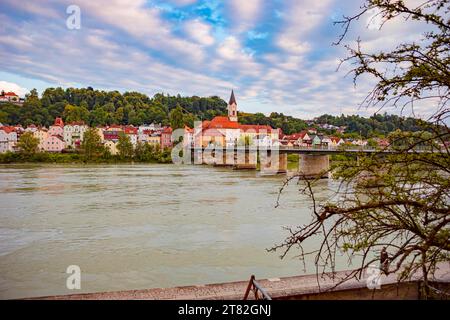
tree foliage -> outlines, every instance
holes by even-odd
[[[183,128],[184,126],[184,121],[183,112],[180,105],[176,105],[178,106],[170,112],[169,117],[170,125],[174,130],[176,129]]]
[[[119,156],[123,159],[129,159],[133,158],[134,152],[133,144],[132,143],[129,136],[128,136],[122,132],[119,135],[119,139],[117,143],[117,149],[119,153]]]
[[[21,135],[17,144],[17,146],[21,153],[28,155],[32,155],[37,152],[38,147],[39,143],[39,139],[38,138],[34,136],[32,132],[26,132]]]
[[[425,1],[416,7],[407,7],[403,1],[383,0],[366,0],[361,12],[355,16],[345,18],[342,22],[345,31],[339,42],[343,39],[351,23],[371,9],[378,9],[383,20],[383,25],[397,19],[404,19],[433,26],[433,30],[424,34],[422,39],[411,44],[402,42],[392,52],[364,53],[359,44],[354,48],[348,47],[349,57],[344,60],[354,62],[355,81],[362,75],[373,75],[378,81],[363,103],[369,107],[391,104],[400,108],[417,103],[426,103],[435,111],[431,117],[426,131],[416,133],[396,131],[389,135],[390,146],[377,153],[369,155],[360,154],[357,160],[341,163],[330,169],[334,177],[341,181],[337,193],[327,200],[319,201],[314,190],[314,181],[306,181],[301,174],[289,179],[286,183],[299,178],[306,186],[300,190],[312,200],[313,213],[311,222],[298,228],[290,228],[288,238],[282,243],[273,247],[271,251],[282,250],[282,258],[293,248],[300,247],[302,259],[312,254],[318,272],[334,271],[337,257],[348,254],[350,260],[356,260],[358,267],[338,281],[337,285],[353,277],[362,278],[367,267],[376,264],[386,274],[397,273],[399,281],[410,279],[419,273],[424,297],[431,297],[438,292],[431,284],[440,261],[450,261],[450,154],[449,150],[450,132],[445,120],[450,114],[448,107],[449,87],[449,1]],[[303,251],[306,242],[313,239],[318,246],[307,252]],[[404,63],[405,68],[395,68],[398,63]]]
[[[344,126],[347,134],[355,133],[359,136],[360,133],[362,137],[367,138],[377,136],[385,136],[398,129],[405,131],[421,131],[427,129],[428,124],[423,120],[411,117],[402,117],[397,115],[384,113],[385,114],[375,114],[368,118],[362,117],[358,115],[347,115],[335,116],[326,114],[319,117],[315,118],[315,123],[320,124],[327,124],[339,127]]]
[[[104,150],[104,147],[102,143],[101,138],[96,129],[94,128],[90,128],[84,133],[83,140],[81,146],[82,151],[86,160],[92,160],[98,157],[103,154]]]
[[[65,122],[83,121],[92,126],[116,124],[130,124],[137,125],[155,123],[169,124],[169,113],[178,106],[183,110],[184,122],[193,125],[193,120],[209,120],[218,115],[226,115],[226,102],[217,96],[207,97],[190,97],[172,96],[158,93],[151,98],[141,93],[135,92],[126,92],[122,94],[117,91],[102,91],[89,88],[69,88],[65,89],[59,88],[47,88],[39,99],[37,91],[33,89],[26,97],[23,106],[10,103],[0,103],[0,117],[2,123],[27,125],[31,124],[47,126],[51,125],[56,117],[62,116]]]

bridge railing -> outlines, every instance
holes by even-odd
[[[369,152],[402,152],[402,146],[398,146],[378,147],[379,148],[365,146],[349,145],[341,145],[339,146],[279,146],[279,150],[315,150],[322,151],[320,150],[327,151],[351,151],[356,152],[354,151]],[[408,151],[413,152],[439,152],[439,149],[435,148],[428,147],[422,146],[417,146],[412,149]],[[407,146],[404,147],[407,148]]]
[[[375,151],[378,149],[371,147],[366,147],[354,145],[345,146],[339,145],[341,146],[326,146],[320,145],[318,146],[279,146],[280,151],[281,150],[317,150],[322,151],[320,150],[327,151],[342,151],[349,150],[356,151],[354,150],[369,151]]]
[[[391,153],[396,152],[402,152],[401,146],[391,147],[392,146],[384,147],[374,147],[364,146],[350,145],[328,146],[318,145],[320,146],[294,146],[274,145],[271,146],[261,146],[260,149],[288,151],[290,150],[309,151],[307,150],[316,151],[332,151],[337,152],[341,151],[343,152],[347,151],[356,152],[387,152]],[[408,152],[440,152],[445,151],[435,148],[425,147],[421,146],[417,146],[412,149]],[[256,146],[222,146],[218,145],[217,148],[229,149],[233,150],[257,150]],[[195,146],[187,146],[188,149],[197,149]],[[198,149],[205,150],[205,147],[198,147]]]

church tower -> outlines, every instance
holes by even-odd
[[[228,105],[228,117],[230,121],[236,122],[238,121],[237,112],[237,105],[236,100],[234,95],[234,91],[232,90],[231,96]]]

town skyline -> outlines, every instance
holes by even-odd
[[[292,134],[283,134],[282,128],[274,128],[268,125],[253,124],[241,124],[239,120],[237,99],[232,89],[226,109],[227,114],[215,116],[212,120],[195,121],[192,129],[182,121],[176,121],[177,115],[171,113],[170,120],[174,125],[165,126],[153,122],[149,125],[144,124],[136,127],[132,125],[120,125],[112,124],[104,126],[91,126],[103,146],[113,155],[119,154],[118,146],[123,136],[131,145],[132,150],[138,148],[138,143],[145,145],[151,145],[162,150],[174,147],[177,143],[174,137],[174,129],[182,129],[183,144],[186,148],[195,146],[204,147],[214,146],[227,147],[234,147],[240,145],[252,145],[271,148],[277,146],[330,146],[337,147],[345,142],[341,138],[318,135],[317,129],[310,128],[301,132]],[[89,129],[88,125],[82,120],[64,122],[62,117],[56,117],[54,122],[48,129],[44,126],[38,126],[30,123],[25,129],[20,124],[13,126],[3,126],[0,122],[0,153],[20,151],[18,147],[20,136],[28,132],[36,138],[38,143],[34,150],[42,152],[62,152],[66,150],[73,150],[82,148],[84,136]],[[6,99],[6,103],[19,104],[18,96],[11,92],[5,94],[2,90],[0,98]],[[368,143],[360,139],[355,145],[364,145]],[[346,129],[331,126],[342,133]]]

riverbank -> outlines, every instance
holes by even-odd
[[[165,164],[172,163],[169,151],[163,151],[159,154],[157,154],[144,158],[126,158],[116,155],[100,156],[88,159],[84,154],[78,153],[55,153],[41,152],[30,155],[19,153],[8,152],[4,153],[0,153],[0,164],[19,164],[40,163],[73,164],[121,164],[138,163],[161,164]]]
[[[333,275],[328,273],[323,277],[318,277],[314,274],[289,277],[264,279],[256,279],[258,283],[269,295],[273,300],[320,300],[324,299],[339,300],[417,300],[421,299],[420,284],[421,277],[418,275],[407,281],[399,283],[397,279],[399,272],[388,276],[382,275],[380,279],[380,288],[370,290],[367,286],[367,281],[364,277],[360,280],[353,278],[337,286],[340,280],[352,271],[340,271]],[[30,299],[56,300],[180,300],[243,300],[249,281],[243,281],[203,285],[135,290],[50,296],[33,298]],[[439,263],[436,273],[436,277],[431,286],[437,290],[432,298],[440,299],[440,292],[448,291],[450,287],[450,269],[448,263]],[[254,295],[251,291],[248,299],[254,299]]]

